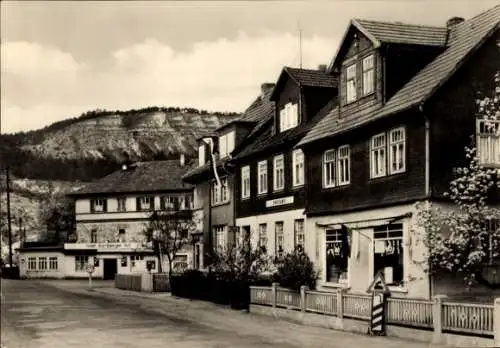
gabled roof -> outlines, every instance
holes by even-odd
[[[321,70],[305,69],[288,67],[284,67],[278,79],[276,86],[272,92],[271,96],[271,100],[275,100],[277,91],[279,90],[284,80],[285,75],[288,75],[296,84],[300,86],[333,88],[337,86],[338,79],[335,77]]]
[[[343,38],[337,52],[331,62],[328,71],[330,71],[338,64],[338,60],[342,57],[345,49],[345,43],[352,28],[357,29],[371,41],[376,49],[384,43],[391,44],[421,45],[426,46],[445,47],[447,43],[447,27],[442,27],[408,24],[397,22],[387,22],[362,19],[352,19],[349,24],[346,30]]]
[[[306,134],[320,122],[328,111],[332,109],[337,102],[336,100],[332,100],[317,113],[309,122],[304,125],[296,127],[290,130],[273,135],[271,125],[261,134],[257,137],[232,159],[239,160],[266,151],[271,151],[286,146],[292,147]]]
[[[253,128],[242,143],[233,151],[233,154],[238,152],[252,137],[259,132],[269,119],[274,116],[274,103],[269,99],[272,92],[272,88],[267,90],[261,95],[255,99],[238,120],[237,121],[254,124]],[[183,180],[187,182],[193,182],[205,178],[208,180],[210,177],[210,163],[206,163],[202,166],[194,167],[183,176]],[[216,161],[217,168],[230,168],[227,163],[230,159],[228,158]]]
[[[190,167],[186,164],[182,167],[179,160],[168,160],[162,161],[138,162],[132,165],[126,170],[118,170],[102,178],[88,184],[81,189],[70,194],[73,196],[81,195],[98,194],[148,192],[190,190],[192,186],[187,184],[182,181],[182,176]]]
[[[449,43],[447,48],[404,85],[390,100],[378,110],[374,112],[361,112],[354,117],[343,119],[339,118],[337,109],[331,111],[301,140],[297,146],[305,145],[314,141],[356,128],[374,120],[421,105],[427,101],[467,60],[493,33],[499,30],[500,16],[500,5],[497,6],[451,28],[449,34]]]

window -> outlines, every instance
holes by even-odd
[[[47,268],[47,258],[45,257],[39,257],[38,261],[39,261],[38,265],[38,269],[41,270],[46,270]]]
[[[325,151],[323,158],[323,186],[326,188],[350,184],[350,145],[343,145],[338,148]]]
[[[265,250],[267,249],[268,240],[267,233],[267,224],[263,223],[265,224],[259,224],[259,246]]]
[[[97,243],[97,229],[92,229],[91,231],[90,238],[90,242],[93,243]]]
[[[326,256],[326,282],[337,283],[346,283],[348,278],[348,258],[347,253],[342,252],[342,240],[341,231],[338,229],[327,229],[325,232]]]
[[[280,132],[282,132],[293,128],[297,126],[298,124],[299,118],[298,109],[298,105],[293,103],[289,102],[280,110]]]
[[[337,166],[338,172],[338,185],[344,185],[349,184],[350,180],[350,149],[349,145],[346,145],[339,147],[338,152]]]
[[[389,161],[390,165],[389,169],[391,174],[401,173],[405,171],[405,130],[403,126],[398,128],[394,129],[389,132]]]
[[[283,155],[279,155],[274,157],[274,176],[273,180],[274,186],[274,190],[280,190],[284,189],[284,157]]]
[[[222,204],[225,203],[229,202],[229,192],[228,181],[227,177],[223,177],[225,178],[220,178],[220,187],[217,182],[218,181],[213,181],[212,184],[212,205]]]
[[[119,242],[123,242],[122,243],[126,241],[126,230],[124,228],[120,228],[118,231],[118,236]]]
[[[293,186],[299,186],[304,184],[304,156],[303,151],[299,149],[300,150],[295,150],[293,153]]]
[[[56,257],[50,257],[49,260],[49,269],[52,270],[57,270],[58,268],[58,258]]]
[[[206,146],[207,145],[203,144],[199,146],[198,151],[198,162],[199,166],[203,166],[205,164],[206,160]]]
[[[250,197],[250,168],[249,166],[245,166],[241,168],[241,198],[245,199]]]
[[[144,259],[145,258],[141,255],[131,255],[130,258],[130,262],[131,268],[137,267],[136,266],[136,262],[139,261],[143,261]]]
[[[91,201],[91,212],[106,212],[107,210],[107,200],[105,199],[94,199],[92,200]]]
[[[375,56],[372,55],[365,57],[362,62],[363,76],[363,95],[365,96],[370,94],[374,92],[374,57]]]
[[[481,120],[477,120],[476,130],[477,134],[477,153],[480,165],[488,167],[496,167],[500,165],[500,121],[486,120]]]
[[[374,276],[379,271],[383,271],[385,279],[387,285],[401,286],[403,285],[404,267],[403,256],[404,252],[403,243],[403,224],[392,224],[375,227],[374,230]]]
[[[235,142],[235,135],[234,131],[232,131],[220,137],[219,138],[219,148],[220,158],[223,158],[229,155],[234,150]]]
[[[283,255],[284,251],[284,223],[282,222],[276,222],[275,225],[275,256],[280,257]]]
[[[304,229],[304,220],[302,219],[298,219],[294,221],[294,236],[295,248],[303,251],[305,238]]]
[[[171,196],[165,196],[161,198],[161,209],[164,210],[174,210],[175,208],[175,197]]]
[[[28,260],[28,269],[31,270],[35,270],[37,269],[37,265],[36,258],[34,257],[29,257]]]
[[[88,256],[86,255],[76,255],[75,258],[75,271],[86,271],[86,266],[88,262]]]
[[[117,198],[117,211],[120,212],[126,212],[126,198]]]
[[[184,271],[188,268],[188,256],[186,255],[176,255],[173,261],[173,270],[174,272],[178,272],[180,273]]]
[[[145,197],[140,197],[138,200],[138,210],[143,211],[149,211],[154,209],[154,197],[147,196]]]
[[[385,132],[380,134],[376,135],[371,138],[371,157],[370,161],[371,165],[371,178],[375,178],[387,175],[386,174],[386,158],[385,154],[386,148],[386,136]]]
[[[213,229],[214,242],[215,250],[220,251],[224,250],[226,246],[226,226],[215,226]]]
[[[324,187],[331,187],[335,186],[335,150],[327,150],[329,151],[325,151],[323,158],[323,177]]]
[[[356,64],[351,64],[353,65],[348,66],[346,70],[346,97],[347,103],[351,103],[357,99],[356,86]]]
[[[258,194],[263,194],[267,193],[268,185],[268,175],[267,160],[265,161],[258,162]]]

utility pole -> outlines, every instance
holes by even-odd
[[[10,207],[10,184],[9,171],[9,167],[7,166],[5,170],[6,172],[6,184],[7,206],[7,220],[8,232],[9,254],[9,264],[11,268],[13,265],[12,244],[12,237]]]
[[[300,27],[300,22],[298,22],[299,40],[299,68],[302,69],[302,31]]]

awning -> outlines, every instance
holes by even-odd
[[[374,227],[393,223],[412,216],[412,212],[400,215],[386,218],[376,218],[359,220],[345,221],[340,218],[334,218],[331,222],[325,223],[316,223],[317,226],[323,228],[340,228],[341,225],[344,225],[351,229],[357,229]]]

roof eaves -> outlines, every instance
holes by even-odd
[[[274,101],[278,90],[278,87],[285,74],[286,74],[291,78],[297,83],[297,82],[288,69],[286,66],[282,68],[282,69],[274,87],[270,95],[269,99],[272,101]]]
[[[463,66],[466,62],[496,31],[500,29],[500,22],[498,22],[486,35],[478,41],[476,45],[469,50],[462,59],[459,60],[446,76],[442,79],[433,87],[429,93],[420,100],[420,104],[426,103],[454,74]]]

